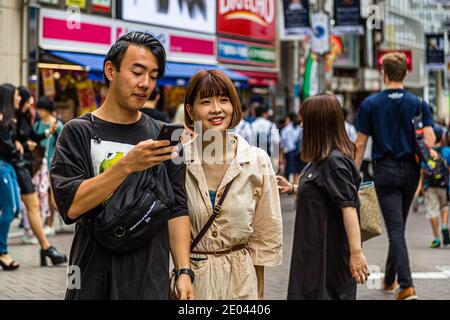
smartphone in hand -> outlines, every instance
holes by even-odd
[[[184,125],[180,124],[164,124],[162,127],[157,139],[157,140],[161,141],[162,140],[169,140],[171,146],[175,146],[179,144],[184,131]]]

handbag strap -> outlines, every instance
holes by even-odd
[[[190,251],[192,251],[200,241],[206,233],[219,213],[221,209],[221,207],[225,199],[227,194],[230,189],[234,179],[228,183],[223,192],[223,193],[218,202],[215,206],[212,214],[202,229],[198,234],[191,244],[190,249]]]
[[[303,169],[299,176],[299,180],[303,177],[311,166],[312,164],[312,162],[309,162]]]

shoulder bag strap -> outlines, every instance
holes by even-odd
[[[420,97],[418,97],[419,101],[419,116],[422,121],[422,111],[423,99]]]
[[[190,249],[190,251],[192,251],[200,241],[206,233],[212,224],[219,212],[228,192],[229,191],[234,180],[234,178],[232,181],[228,183],[223,192],[223,193],[215,207],[211,216],[205,225],[196,237],[191,244]]]

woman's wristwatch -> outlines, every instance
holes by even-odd
[[[182,274],[187,274],[191,278],[191,282],[194,283],[195,275],[192,269],[184,268],[176,270],[175,271],[175,278],[178,279],[178,277]]]

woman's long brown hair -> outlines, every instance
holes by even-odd
[[[330,94],[320,94],[309,98],[304,102],[300,110],[300,114],[303,124],[303,132],[301,152],[302,161],[318,163],[326,159],[332,151],[336,149],[353,160],[356,152],[356,146],[349,138],[345,129],[345,122],[342,110],[339,102],[335,96]]]

